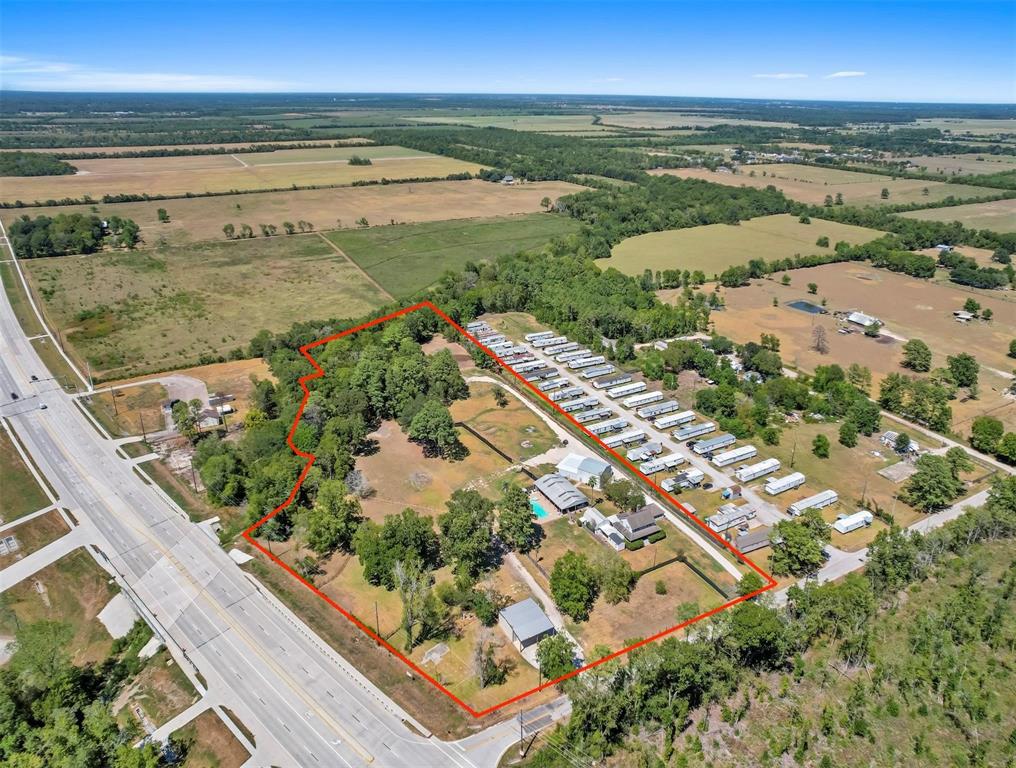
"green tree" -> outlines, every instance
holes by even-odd
[[[616,507],[624,512],[634,511],[642,507],[645,502],[644,494],[633,482],[622,479],[606,483],[604,490],[605,495]]]
[[[954,477],[952,465],[946,457],[929,454],[924,454],[916,462],[916,471],[909,479],[904,489],[905,500],[914,507],[925,512],[933,512],[947,507],[963,490],[963,483]]]
[[[869,368],[856,363],[851,363],[848,368],[847,377],[849,383],[860,391],[866,394],[870,391],[872,380],[871,372]]]
[[[807,287],[808,293],[813,295],[817,294],[818,287],[816,283],[812,282],[808,282]]]
[[[902,346],[903,356],[902,367],[919,372],[926,372],[931,369],[932,359],[932,352],[926,343],[919,339],[910,339]]]
[[[816,571],[824,561],[823,545],[831,539],[829,529],[818,510],[807,510],[798,518],[777,523],[771,536],[772,546],[771,566],[775,574],[799,576]]]
[[[789,633],[780,616],[775,610],[761,605],[753,601],[742,603],[730,610],[727,632],[724,636],[723,643],[742,664],[755,669],[776,669],[784,663],[787,650],[790,644]]]
[[[168,223],[170,220],[167,210],[164,208],[157,208],[157,218],[160,223]]]
[[[993,416],[982,415],[974,418],[971,428],[970,444],[976,450],[990,454],[994,453],[1005,431],[1003,422]]]
[[[737,590],[738,595],[743,596],[761,589],[764,585],[762,578],[755,571],[749,571],[738,581]]]
[[[959,479],[960,475],[966,472],[970,472],[975,469],[975,465],[967,453],[962,447],[955,446],[946,450],[945,457],[949,464],[954,478]]]
[[[226,223],[222,229],[224,234],[227,239],[233,239],[235,236],[235,226],[231,223]]]
[[[979,369],[979,365],[976,359],[968,353],[964,352],[954,356],[947,357],[947,363],[949,371],[957,386],[964,387],[970,387],[977,384]]]
[[[509,399],[506,393],[500,387],[495,387],[493,390],[493,396],[495,403],[499,408],[503,408],[507,407],[509,403]]]
[[[438,455],[445,456],[453,456],[463,449],[451,415],[446,406],[436,400],[427,400],[422,407],[411,420],[408,431],[409,438],[423,444]]]
[[[506,487],[498,504],[498,532],[500,537],[510,549],[526,553],[533,548],[539,540],[540,531],[534,520],[534,514],[528,494],[524,489],[514,483]]]
[[[327,555],[338,549],[351,550],[354,535],[363,518],[359,501],[350,495],[346,486],[341,480],[324,480],[320,484],[315,502],[307,516],[307,545],[319,555]]]
[[[536,656],[540,671],[544,681],[554,680],[575,670],[574,660],[576,653],[576,649],[569,639],[561,634],[554,634],[544,638],[538,643]]]
[[[830,449],[830,443],[828,438],[823,434],[817,434],[812,443],[812,451],[815,456],[825,459],[829,457]]]
[[[1009,357],[1016,358],[1016,339],[1014,339],[1009,342],[1008,355]]]
[[[899,454],[904,454],[909,451],[911,443],[911,439],[909,435],[902,431],[899,431],[895,439],[893,447],[895,452]]]
[[[885,200],[890,198],[890,194],[889,189],[884,187],[881,191],[881,199]]]
[[[438,517],[438,526],[441,533],[441,548],[445,561],[454,564],[457,572],[474,577],[491,564],[494,550],[493,541],[494,504],[476,491],[459,489],[453,492],[446,504],[447,512]]]
[[[964,303],[963,310],[977,317],[981,309],[979,302],[972,298],[967,298]]]
[[[839,428],[839,440],[840,444],[846,447],[851,448],[856,447],[858,440],[858,431],[856,426],[850,421],[844,421]]]
[[[627,601],[637,581],[637,577],[631,566],[623,557],[612,551],[604,551],[596,566],[600,590],[608,604],[613,605],[623,601]]]
[[[1009,464],[1016,464],[1016,432],[1008,432],[1000,439],[996,450],[996,454],[1000,460],[1004,461]]]
[[[554,563],[550,578],[551,593],[559,609],[576,621],[585,621],[599,592],[599,584],[595,570],[584,553],[572,551],[568,551]]]

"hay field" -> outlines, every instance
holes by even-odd
[[[602,124],[606,126],[634,129],[660,129],[693,127],[697,128],[721,125],[761,126],[789,128],[794,127],[794,123],[755,120],[729,117],[714,117],[677,111],[660,111],[650,110],[619,113],[610,113],[602,115]]]
[[[821,205],[827,195],[842,193],[845,205],[874,205],[922,202],[933,203],[949,197],[966,198],[997,195],[1000,190],[968,185],[907,179],[893,179],[888,176],[793,164],[745,166],[738,174],[713,172],[706,169],[655,169],[648,172],[657,175],[668,174],[688,178],[697,178],[730,186],[747,186],[762,188],[772,185],[783,191],[787,197],[805,203]],[[890,189],[890,197],[886,201],[881,199],[882,188]],[[927,187],[928,195],[922,193]]]
[[[1002,233],[1016,232],[1016,198],[982,203],[905,212],[899,215],[905,217],[933,221],[942,221],[947,222],[958,221],[968,227],[980,229],[988,229]]]
[[[274,224],[282,232],[282,222],[308,221],[318,230],[354,227],[362,216],[371,224],[407,223],[499,216],[540,212],[543,197],[554,199],[584,190],[582,186],[565,182],[534,182],[509,186],[473,179],[467,180],[257,193],[130,203],[43,207],[27,211],[31,216],[94,212],[103,219],[115,215],[132,219],[140,225],[143,247],[223,239],[222,225],[232,222],[238,231],[241,223],[247,223],[257,232],[259,223]],[[0,211],[6,225],[26,213],[23,208]],[[167,211],[171,221],[161,224],[156,213],[161,208]]]
[[[644,269],[658,270],[675,269],[703,270],[708,277],[717,274],[730,266],[747,264],[753,258],[773,259],[820,253],[831,253],[835,244],[842,240],[857,244],[871,241],[885,234],[877,230],[815,219],[809,224],[801,224],[797,217],[787,214],[777,214],[744,221],[737,225],[718,224],[650,233],[626,239],[613,248],[611,258],[596,262],[602,268],[613,267],[628,275],[641,275]],[[817,247],[816,240],[821,236],[829,237],[830,247]]]
[[[354,137],[343,139],[316,139],[256,142],[227,142],[196,144],[116,146],[63,147],[51,148],[23,148],[16,151],[50,154],[55,153],[114,153],[165,150],[190,150],[218,148],[233,150],[243,150],[252,147],[273,145],[278,146],[287,146],[312,144],[316,146],[329,147],[335,144],[350,145],[371,143],[368,139]]]
[[[279,332],[304,319],[355,318],[380,305],[386,299],[362,272],[317,235],[196,244],[183,248],[168,247],[145,252],[97,254],[85,257],[57,257],[24,261],[24,266],[46,312],[78,358],[87,359],[98,377],[122,378],[151,371],[194,365],[203,354],[224,354],[247,343],[262,328]]]
[[[530,132],[559,132],[570,133],[577,130],[586,133],[597,133],[611,130],[605,126],[594,124],[592,114],[580,115],[478,115],[406,117],[408,121],[417,123],[463,125],[475,127],[491,127]]]
[[[432,284],[447,270],[460,270],[468,261],[479,262],[542,245],[554,237],[577,231],[579,222],[559,214],[543,213],[466,221],[443,221],[421,224],[410,224],[353,230],[339,230],[327,234],[327,238],[391,294],[396,297],[407,296]]]
[[[935,128],[954,134],[968,134],[978,136],[986,136],[998,134],[1016,134],[1016,119],[937,118],[920,118],[912,125],[904,125],[900,127]]]
[[[922,156],[915,156],[900,158],[925,169],[929,173],[960,174],[992,174],[1016,170],[1016,156],[971,153],[967,154]]]
[[[476,172],[483,166],[399,147],[368,146],[293,150],[249,154],[86,160],[74,161],[78,174],[62,176],[5,178],[2,191],[2,200],[27,202],[90,196],[100,199],[104,194],[174,195],[284,188],[289,186],[346,185],[358,181],[423,177],[443,177],[453,173]],[[348,165],[348,159],[353,154],[372,159],[372,165]]]

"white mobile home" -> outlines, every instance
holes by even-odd
[[[662,392],[656,391],[654,392],[645,392],[625,398],[622,402],[623,407],[631,409],[638,408],[646,405],[664,400]]]
[[[649,442],[631,450],[626,454],[626,458],[630,461],[639,461],[649,459],[657,455],[662,452],[662,445],[657,442]]]
[[[646,439],[645,433],[640,430],[633,430],[606,438],[602,441],[607,447],[614,448],[623,445],[632,445]]]
[[[757,455],[758,451],[754,446],[749,445],[737,448],[714,455],[711,462],[718,467],[723,467],[752,458]]]
[[[540,349],[569,342],[567,338],[563,336],[559,336],[555,337],[544,337],[531,341],[533,347]]]
[[[774,458],[770,458],[751,465],[744,466],[735,471],[735,477],[742,482],[749,482],[763,476],[779,470],[781,466],[780,460]]]
[[[472,333],[488,327],[488,324],[484,321],[478,321],[473,321],[466,324],[466,329]]]
[[[614,365],[608,364],[597,366],[583,371],[581,375],[584,379],[589,379],[607,375],[613,373],[615,369]]]
[[[570,361],[568,367],[575,370],[599,365],[605,362],[605,358],[602,356],[591,356]]]
[[[594,435],[602,435],[619,430],[628,425],[627,419],[622,418],[615,418],[591,424],[586,428]]]
[[[567,342],[565,343],[551,346],[544,349],[542,353],[549,355],[556,355],[556,354],[569,352],[577,349],[581,346],[575,342]]]
[[[644,391],[647,387],[646,382],[633,382],[614,387],[607,391],[607,396],[613,399],[630,396]]]
[[[595,406],[599,403],[596,397],[589,396],[587,397],[575,399],[562,404],[562,409],[567,413],[571,413]]]
[[[513,366],[513,370],[519,373],[524,373],[544,367],[544,363],[542,361],[535,360],[528,362],[524,362],[517,365]]]
[[[554,336],[554,331],[540,331],[526,334],[524,338],[526,342],[533,342],[540,339],[550,338]]]
[[[583,348],[565,352],[555,355],[555,361],[562,363],[590,356],[591,354],[591,350]]]
[[[719,533],[745,524],[756,516],[756,512],[748,505],[736,506],[731,502],[720,507],[717,513],[707,518],[706,522],[711,529]]]
[[[723,433],[714,437],[697,442],[692,449],[696,454],[702,455],[728,447],[736,442],[736,438],[731,433]]]
[[[693,411],[688,410],[677,413],[657,417],[653,423],[657,429],[668,429],[680,426],[694,420],[696,415]]]
[[[707,434],[716,430],[716,424],[713,422],[703,422],[696,424],[690,424],[674,431],[672,434],[675,439],[680,440],[685,440]]]
[[[870,511],[864,510],[860,510],[850,515],[842,514],[838,515],[832,526],[838,533],[845,534],[863,527],[871,525],[873,521],[873,515]]]
[[[829,489],[794,503],[789,506],[787,512],[792,515],[798,516],[808,509],[820,509],[835,503],[838,501],[838,495],[836,491]]]
[[[675,411],[679,408],[679,403],[675,400],[667,400],[643,406],[636,409],[636,413],[640,418],[653,419],[659,416]]]
[[[584,391],[581,387],[571,386],[566,388],[557,390],[549,395],[549,399],[553,402],[557,402],[578,396],[584,393]]]
[[[523,376],[524,380],[531,382],[549,378],[557,375],[558,371],[556,368],[551,367],[547,367],[528,372]]]
[[[564,386],[568,384],[568,380],[562,377],[542,382],[538,385],[538,389],[542,392],[548,392]]]
[[[665,479],[661,484],[662,488],[669,493],[679,488],[689,489],[697,486],[703,482],[705,476],[703,472],[696,468],[688,468],[672,478]]]
[[[580,413],[575,416],[575,420],[581,424],[585,424],[608,416],[613,412],[608,408],[602,407]]]
[[[650,461],[645,462],[640,468],[643,474],[652,474],[657,472],[675,468],[685,462],[685,458],[679,454],[673,453],[666,456],[658,457]]]
[[[765,483],[764,490],[770,495],[777,495],[784,492],[798,487],[804,484],[806,480],[805,475],[799,472],[795,472],[781,478],[771,478]]]
[[[595,389],[600,389],[612,387],[632,381],[632,376],[625,374],[620,375],[592,383]]]

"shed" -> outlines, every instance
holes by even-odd
[[[537,489],[562,513],[569,512],[587,506],[588,502],[585,496],[575,488],[567,478],[557,472],[541,476],[535,483]]]
[[[545,637],[555,634],[556,630],[549,618],[532,598],[527,598],[500,611],[498,621],[499,625],[512,642],[520,651],[538,642]]]
[[[597,488],[601,488],[612,478],[612,468],[608,463],[598,458],[585,456],[575,453],[569,453],[557,466],[558,473],[570,480],[591,486],[595,483]]]

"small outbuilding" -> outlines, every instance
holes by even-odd
[[[498,623],[507,636],[520,651],[538,642],[548,636],[555,634],[556,630],[549,618],[531,597],[504,608],[499,614]]]
[[[859,311],[853,311],[846,316],[847,321],[865,328],[871,327],[877,324],[882,325],[881,321],[875,317]]]

